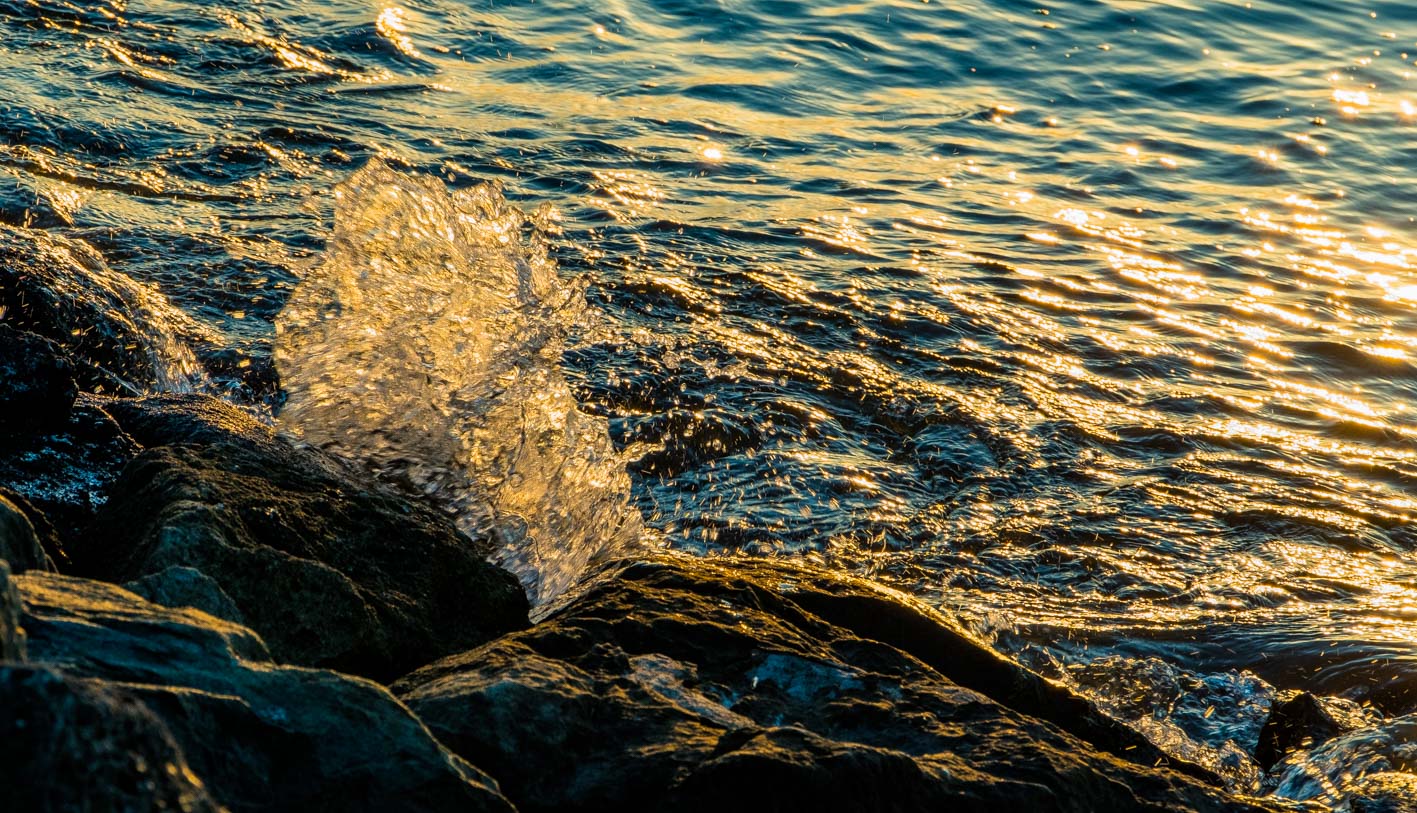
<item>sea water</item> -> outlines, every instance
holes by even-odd
[[[87,242],[110,268],[159,293],[219,339],[198,350],[213,392],[275,415],[290,434],[362,461],[378,474],[444,504],[470,532],[490,534],[538,601],[555,596],[591,561],[639,546],[808,560],[898,587],[958,617],[1001,651],[1088,694],[1174,751],[1222,769],[1235,789],[1340,806],[1370,776],[1406,776],[1417,679],[1417,6],[1404,2],[1297,2],[624,0],[214,3],[209,0],[0,0],[0,218]],[[1247,758],[1270,703],[1297,688],[1353,705],[1371,725],[1260,775]]]

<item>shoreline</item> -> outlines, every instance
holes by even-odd
[[[238,408],[206,395],[118,397],[91,394],[113,366],[100,339],[124,334],[99,308],[44,311],[46,284],[89,285],[80,266],[63,267],[35,235],[8,229],[10,241],[35,240],[36,266],[0,268],[0,361],[9,373],[0,384],[0,483],[0,742],[7,742],[4,785],[20,796],[18,809],[389,810],[923,809],[932,807],[1085,810],[1259,810],[1267,803],[1228,795],[1212,770],[1168,758],[1143,737],[1060,686],[998,656],[929,608],[864,582],[785,562],[648,555],[612,562],[563,597],[534,625],[516,577],[487,562],[490,542],[466,537],[442,513],[398,495],[338,459],[291,444]]]

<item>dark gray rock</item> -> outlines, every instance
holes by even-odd
[[[862,810],[1197,811],[1257,809],[1167,767],[1158,750],[1055,685],[1002,660],[935,613],[856,579],[760,561],[719,562],[668,558],[615,565],[532,628],[417,670],[392,687],[446,745],[497,776],[505,793],[524,811],[581,810]]]
[[[334,669],[386,680],[445,655],[464,650],[527,624],[528,603],[514,576],[486,562],[487,545],[460,534],[446,515],[432,508],[400,498],[324,454],[293,447],[235,408],[208,397],[117,402],[112,408],[135,434],[152,444],[194,439],[202,444],[153,447],[134,460],[110,490],[110,499],[73,555],[77,573],[114,582],[134,581],[175,566],[196,568],[211,578],[282,661]]]
[[[1262,769],[1268,771],[1294,751],[1311,749],[1337,736],[1362,727],[1367,723],[1359,714],[1347,711],[1338,703],[1327,703],[1309,692],[1297,692],[1293,696],[1274,704],[1260,732],[1255,758]]]
[[[91,681],[77,680],[45,667],[0,664],[0,810],[33,813],[145,813],[149,811],[183,811],[187,813],[213,813],[222,810],[188,766],[165,726],[146,707],[120,692]]]
[[[196,775],[202,777],[212,796],[235,811],[511,811],[493,781],[439,745],[416,718],[376,683],[327,671],[279,666],[269,661],[264,644],[252,631],[196,611],[162,608],[116,586],[71,577],[33,573],[15,578],[24,602],[31,658],[138,698],[168,727]]]
[[[31,569],[49,569],[49,563],[35,528],[21,508],[3,494],[0,494],[0,561],[7,562],[12,572],[19,573]]]
[[[139,394],[150,389],[181,389],[205,378],[189,347],[192,342],[210,342],[210,333],[170,303],[157,289],[112,270],[89,244],[35,229],[0,224],[0,310],[11,327],[40,334],[59,345],[75,365],[78,385],[85,391],[116,394]]]
[[[139,450],[137,444],[120,429],[104,410],[105,401],[88,395],[81,395],[66,423],[61,427],[16,437],[0,451],[0,485],[9,495],[14,494],[25,500],[24,510],[32,522],[42,516],[44,525],[54,531],[52,542],[57,546],[46,551],[62,571],[67,565],[67,548],[89,524],[105,498],[105,489]]]
[[[202,572],[190,567],[174,566],[125,584],[124,588],[154,603],[171,608],[192,608],[233,623],[245,625],[245,620],[240,611],[215,581]]]
[[[26,658],[26,633],[20,625],[21,604],[19,595],[13,584],[9,567],[0,560],[0,662],[23,662]]]
[[[0,432],[4,435],[23,435],[66,423],[78,392],[74,367],[57,344],[39,335],[16,329],[0,320]]]
[[[0,224],[0,310],[11,327],[40,334],[58,344],[75,364],[78,384],[86,391],[117,394],[137,394],[152,388],[174,389],[200,381],[203,375],[188,346],[189,341],[202,340],[209,334],[167,300],[157,289],[112,270],[88,244],[35,229]]]

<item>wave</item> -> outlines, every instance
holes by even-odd
[[[496,561],[518,575],[534,603],[546,602],[568,588],[595,560],[637,543],[642,520],[629,501],[629,478],[610,440],[606,420],[580,410],[559,367],[569,333],[592,318],[581,285],[561,280],[543,238],[554,224],[549,208],[527,215],[508,202],[495,182],[452,192],[435,178],[410,176],[373,161],[333,189],[334,227],[322,259],[306,273],[277,320],[275,358],[287,398],[279,416],[282,426],[304,441],[361,464],[380,477],[428,497],[451,511],[464,532],[494,539]]]

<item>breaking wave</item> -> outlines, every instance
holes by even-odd
[[[404,175],[375,160],[334,189],[334,227],[322,260],[307,272],[277,320],[275,359],[287,397],[279,418],[283,426],[306,442],[363,465],[382,478],[424,495],[451,511],[463,531],[495,540],[497,562],[518,575],[534,603],[546,602],[569,586],[594,559],[636,542],[642,520],[629,502],[629,478],[609,438],[606,420],[580,410],[559,367],[568,334],[591,316],[581,286],[561,281],[542,237],[554,225],[547,208],[527,216],[507,201],[496,183],[451,191],[435,178]]]

